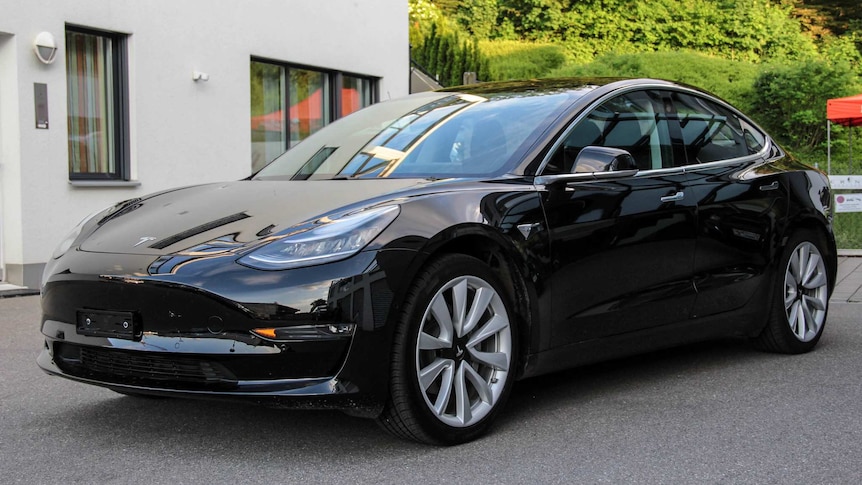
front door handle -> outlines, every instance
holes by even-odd
[[[679,191],[672,195],[661,197],[661,202],[671,202],[680,201],[684,199],[684,193],[683,191]]]

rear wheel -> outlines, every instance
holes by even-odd
[[[769,321],[764,329],[754,342],[765,350],[784,353],[802,353],[813,349],[821,337],[825,325],[829,299],[829,273],[823,257],[823,241],[810,231],[801,231],[789,241],[781,261],[780,271],[777,275],[776,288]]]
[[[516,329],[507,293],[494,272],[479,260],[465,255],[445,255],[427,267],[417,279],[410,291],[396,330],[393,352],[390,399],[378,421],[383,428],[401,437],[434,444],[455,444],[472,440],[485,432],[506,401],[513,382],[516,357]]]

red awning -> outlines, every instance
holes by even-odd
[[[827,120],[846,126],[858,126],[862,125],[862,94],[844,98],[832,99],[827,101]]]

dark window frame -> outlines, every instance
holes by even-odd
[[[69,180],[74,181],[129,181],[131,173],[129,98],[128,35],[71,24],[65,24],[65,33],[71,32],[97,36],[111,39],[113,43],[112,54],[112,73],[114,82],[112,86],[112,91],[114,102],[113,111],[115,122],[113,133],[115,143],[114,152],[116,163],[116,170],[112,172],[88,172],[84,173],[69,171]],[[67,74],[67,88],[68,86],[68,72]]]

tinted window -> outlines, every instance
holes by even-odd
[[[531,144],[537,135],[580,95],[574,91],[542,95],[528,93],[499,93],[487,96],[440,93],[416,96],[375,105],[361,110],[317,132],[263,169],[255,178],[327,179],[334,178],[406,177],[432,177],[436,178],[482,176],[504,173],[517,161],[519,150]]]
[[[674,105],[679,117],[687,159],[689,164],[710,162],[737,158],[756,153],[762,149],[764,141],[763,135],[752,127],[749,123],[725,107],[703,98],[680,93],[673,93]]]
[[[574,163],[578,154],[585,146],[601,146],[618,148],[626,150],[633,156],[639,169],[646,170],[673,167],[673,156],[668,129],[668,119],[664,112],[658,93],[651,91],[638,91],[619,96],[608,101],[593,110],[566,134],[564,141],[551,158],[544,173],[570,173],[577,170]]]

